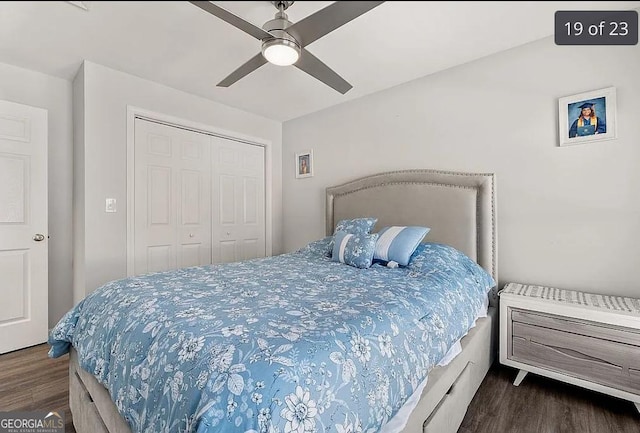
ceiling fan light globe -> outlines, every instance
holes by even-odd
[[[288,66],[294,64],[299,59],[300,53],[300,49],[294,42],[280,39],[264,42],[262,48],[262,54],[268,62],[280,66]]]

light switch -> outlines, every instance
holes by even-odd
[[[112,213],[113,213],[117,212],[116,199],[114,198],[106,198],[106,201],[105,212]]]

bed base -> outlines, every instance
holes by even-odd
[[[495,308],[491,307],[487,318],[479,319],[476,325],[461,342],[463,351],[446,367],[436,367],[430,372],[428,382],[419,401],[402,433],[456,433],[465,415],[467,408],[485,376],[494,358],[494,336],[496,317]],[[77,353],[72,349],[70,356],[69,389],[69,401],[76,433],[131,433],[130,428],[118,412],[107,391],[93,376],[79,367]]]
[[[461,425],[468,407],[486,375],[495,357],[495,351],[497,320],[496,308],[490,306],[487,317],[478,320],[476,326],[461,341],[462,351],[451,363],[444,367],[435,367],[429,374],[428,382],[419,401],[402,433],[456,433]]]

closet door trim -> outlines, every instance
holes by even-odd
[[[135,191],[134,187],[135,169],[135,119],[137,118],[170,126],[207,134],[225,139],[264,147],[265,152],[265,240],[266,254],[270,256],[273,252],[272,243],[272,145],[271,141],[220,128],[133,106],[127,105],[127,204],[126,208],[127,228],[127,276],[134,276],[135,258],[134,240],[135,236],[135,217],[134,213],[135,205]]]

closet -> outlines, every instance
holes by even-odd
[[[134,275],[213,263],[240,261],[265,256],[265,147],[136,117],[135,122],[134,185]]]

